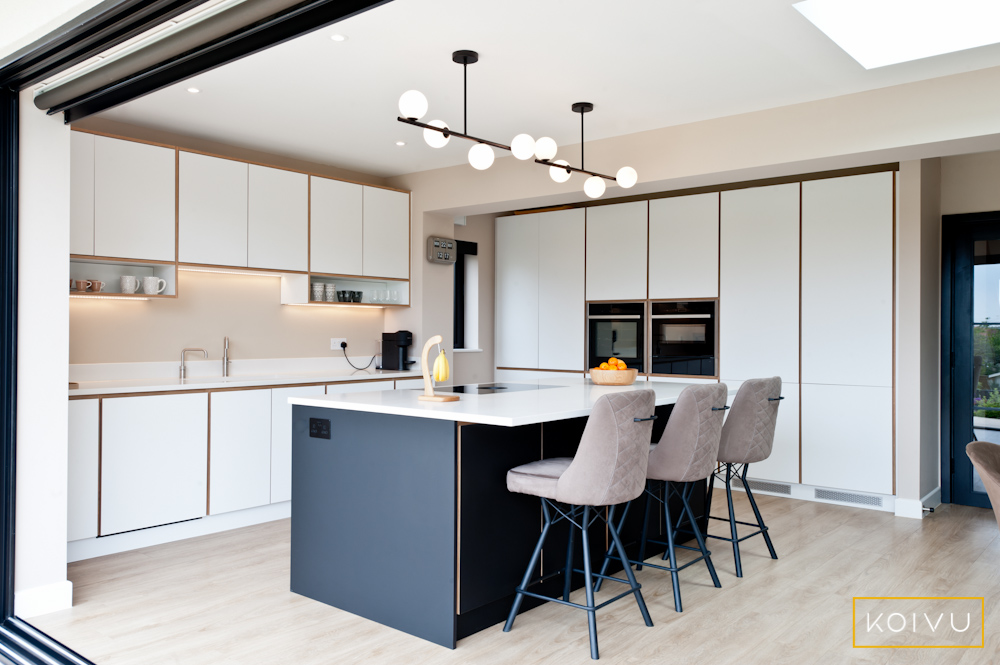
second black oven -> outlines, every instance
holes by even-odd
[[[651,374],[700,376],[716,376],[716,352],[717,346],[716,307],[718,303],[714,300],[695,301],[651,302]]]

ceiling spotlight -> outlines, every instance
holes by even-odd
[[[495,157],[493,150],[490,146],[482,143],[478,143],[470,149],[468,156],[469,162],[476,170],[486,170],[493,164]]]
[[[407,144],[403,141],[396,141],[395,145],[396,144],[398,146],[404,146]]]
[[[339,34],[333,34],[331,37],[332,40],[336,42],[343,42],[347,40],[348,39],[345,35]]]
[[[200,92],[200,89],[195,87],[189,87],[186,91],[192,94],[196,94]]]

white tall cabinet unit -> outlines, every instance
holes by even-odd
[[[310,268],[312,272],[334,274],[363,275],[363,185],[318,177],[310,177]]]
[[[614,301],[645,300],[647,296],[647,269],[646,265],[649,225],[649,203],[644,201],[590,207],[586,209],[586,301]]]
[[[750,477],[789,482],[799,482],[799,415],[797,404],[799,397],[799,183],[726,191],[721,194],[720,273],[720,378],[735,396],[739,383],[751,378],[782,376],[784,401],[780,408],[771,460],[750,466]]]
[[[374,187],[363,186],[363,269],[361,274],[366,276],[409,279],[409,194],[402,192]]]
[[[496,318],[497,324],[497,367],[550,370],[582,371],[584,367],[584,278],[585,217],[582,208],[500,218],[496,221],[497,257]]]
[[[655,300],[702,298],[714,298],[719,296],[719,193],[709,193],[653,200],[649,202],[649,298]]]
[[[100,400],[94,399],[68,401],[68,432],[67,541],[98,537],[98,527],[100,436]]]
[[[210,394],[209,504],[208,509],[212,515],[264,505],[270,503],[271,460],[271,389],[216,392]]]
[[[809,181],[802,183],[802,481],[807,484],[887,494],[892,494],[893,276],[893,225],[894,175],[890,172]]]
[[[180,262],[241,267],[247,267],[248,209],[248,163],[185,152],[179,152],[179,176],[178,253]]]
[[[108,398],[102,399],[101,442],[101,481],[100,536],[191,519],[205,516],[208,442],[208,395],[203,393]]]
[[[176,252],[175,244],[176,232],[175,170],[176,151],[168,148],[96,135],[94,147],[94,252],[97,256],[165,261],[174,261]],[[74,234],[84,235],[86,231],[78,231]]]
[[[281,270],[308,271],[308,176],[300,173],[251,164],[249,168],[248,221],[248,267]]]

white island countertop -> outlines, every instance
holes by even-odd
[[[587,416],[598,398],[606,394],[646,389],[654,390],[656,394],[655,405],[674,404],[681,391],[690,384],[638,381],[630,386],[600,386],[581,376],[569,375],[565,377],[509,382],[508,385],[530,385],[538,389],[521,390],[498,394],[461,394],[458,402],[426,402],[418,399],[424,390],[418,389],[289,398],[289,403],[296,405],[445,420],[510,427]]]

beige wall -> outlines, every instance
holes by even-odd
[[[996,211],[1000,209],[1000,151],[986,152],[946,157],[941,160],[941,214],[955,214]]]
[[[453,383],[457,385],[472,383],[491,382],[494,377],[494,337],[495,327],[494,320],[495,266],[495,215],[468,216],[466,226],[454,225],[454,238],[477,243],[479,266],[479,347],[482,353],[468,353],[454,354],[454,362]]]
[[[230,336],[230,354],[232,359],[324,357],[343,354],[329,349],[331,337],[347,337],[351,357],[375,354],[381,336],[384,313],[383,309],[298,306],[280,305],[280,278],[179,271],[179,298],[132,302],[90,299],[70,299],[69,363],[145,362],[178,360],[182,347],[199,347],[208,350],[210,358],[221,358],[223,337]]]

